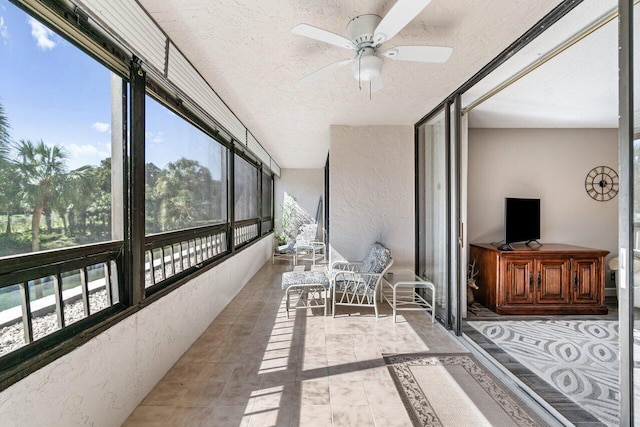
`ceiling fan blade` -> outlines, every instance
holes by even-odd
[[[382,76],[379,76],[379,77],[371,81],[370,82],[370,88],[371,92],[376,92],[382,90],[384,86]]]
[[[388,58],[398,60],[435,63],[442,63],[447,61],[452,53],[453,48],[449,47],[429,46],[397,46],[383,52],[382,55]]]
[[[378,25],[374,32],[374,44],[377,46],[391,39],[411,21],[429,4],[431,0],[398,0]]]
[[[355,59],[346,59],[344,60],[338,61],[321,68],[310,74],[300,79],[299,81],[305,83],[309,83],[317,80],[336,71],[338,69],[352,62]]]
[[[299,24],[290,31],[295,34],[301,35],[310,38],[341,47],[353,50],[356,48],[351,41],[344,37],[328,31],[306,24]]]

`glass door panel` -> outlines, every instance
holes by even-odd
[[[619,154],[620,164],[619,179],[619,250],[615,267],[619,314],[619,346],[620,390],[619,394],[620,410],[619,425],[640,425],[640,328],[640,77],[640,6],[635,6],[636,1],[627,0],[619,2],[619,118]]]
[[[418,128],[418,147],[419,164],[418,187],[420,203],[419,210],[419,247],[417,263],[418,274],[431,280],[436,285],[436,316],[448,327],[450,319],[449,259],[449,211],[448,207],[449,195],[449,178],[448,153],[449,148],[445,110],[443,110]]]
[[[632,326],[630,332],[625,335],[625,328],[621,327],[621,338],[629,343],[633,357],[633,363],[629,364],[627,369],[632,371],[631,380],[626,384],[622,381],[621,386],[627,385],[627,387],[633,390],[632,401],[635,425],[640,425],[640,395],[639,391],[640,381],[640,347],[638,343],[640,339],[640,189],[640,70],[640,6],[633,6],[633,25],[632,29],[633,51],[630,63],[633,64],[633,92],[632,96],[633,116],[629,118],[632,122],[632,145],[630,178],[632,185],[632,196],[633,204],[629,207],[632,211],[631,223],[628,228],[633,250],[633,262],[628,262],[631,272],[626,276],[626,280],[621,277],[619,294],[625,293],[623,300],[628,299],[628,310],[625,303],[621,305],[620,319],[622,324],[627,314],[632,317]],[[625,363],[621,364],[622,375],[625,375]],[[624,256],[621,252],[620,257]]]

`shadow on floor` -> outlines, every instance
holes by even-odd
[[[398,322],[394,324],[389,305],[380,304],[380,318],[376,320],[372,309],[339,307],[336,318],[324,317],[322,309],[296,310],[286,317],[284,292],[280,288],[282,272],[291,270],[291,265],[268,263],[256,274],[153,389],[125,422],[125,426],[215,426],[268,425],[287,426],[310,425],[407,426],[411,423],[382,355],[405,353],[463,353],[467,352],[449,333],[422,312],[398,316]]]

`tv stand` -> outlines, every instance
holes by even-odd
[[[524,244],[529,247],[531,243],[535,243],[538,247],[540,247],[544,246],[541,242],[535,239],[533,239],[528,241]]]
[[[600,314],[607,314],[607,308],[604,302],[605,270],[605,258],[609,251],[559,244],[548,243],[544,246],[530,247],[524,244],[513,244],[513,250],[505,251],[488,244],[470,244],[470,262],[475,262],[479,273],[475,282],[480,288],[475,294],[475,299],[486,307],[499,314],[510,315]]]

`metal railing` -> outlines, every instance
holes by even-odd
[[[246,244],[259,237],[259,224],[260,220],[256,218],[257,219],[252,219],[240,221],[236,221],[234,227],[234,244],[235,248],[241,247]]]
[[[0,258],[0,356],[4,356],[54,333],[119,303],[120,299],[124,245],[122,241],[118,241]],[[232,254],[231,241],[237,250],[258,239],[261,230],[271,231],[273,218],[257,218],[234,223],[233,237],[229,237],[231,230],[228,223],[147,236],[145,240],[145,288],[163,289],[181,278],[186,277],[201,266]]]
[[[151,287],[164,282],[177,274],[195,267],[206,261],[223,255],[229,252],[227,233],[227,224],[216,225],[148,236],[145,240],[145,288]]]
[[[271,231],[272,231],[273,226],[273,222],[271,218],[272,217],[264,217],[266,218],[262,218],[261,227],[261,234],[264,235]]]
[[[10,352],[111,306],[119,301],[118,274],[123,246],[122,242],[103,243],[1,258],[0,263],[0,299],[3,303],[0,315],[0,355]]]

